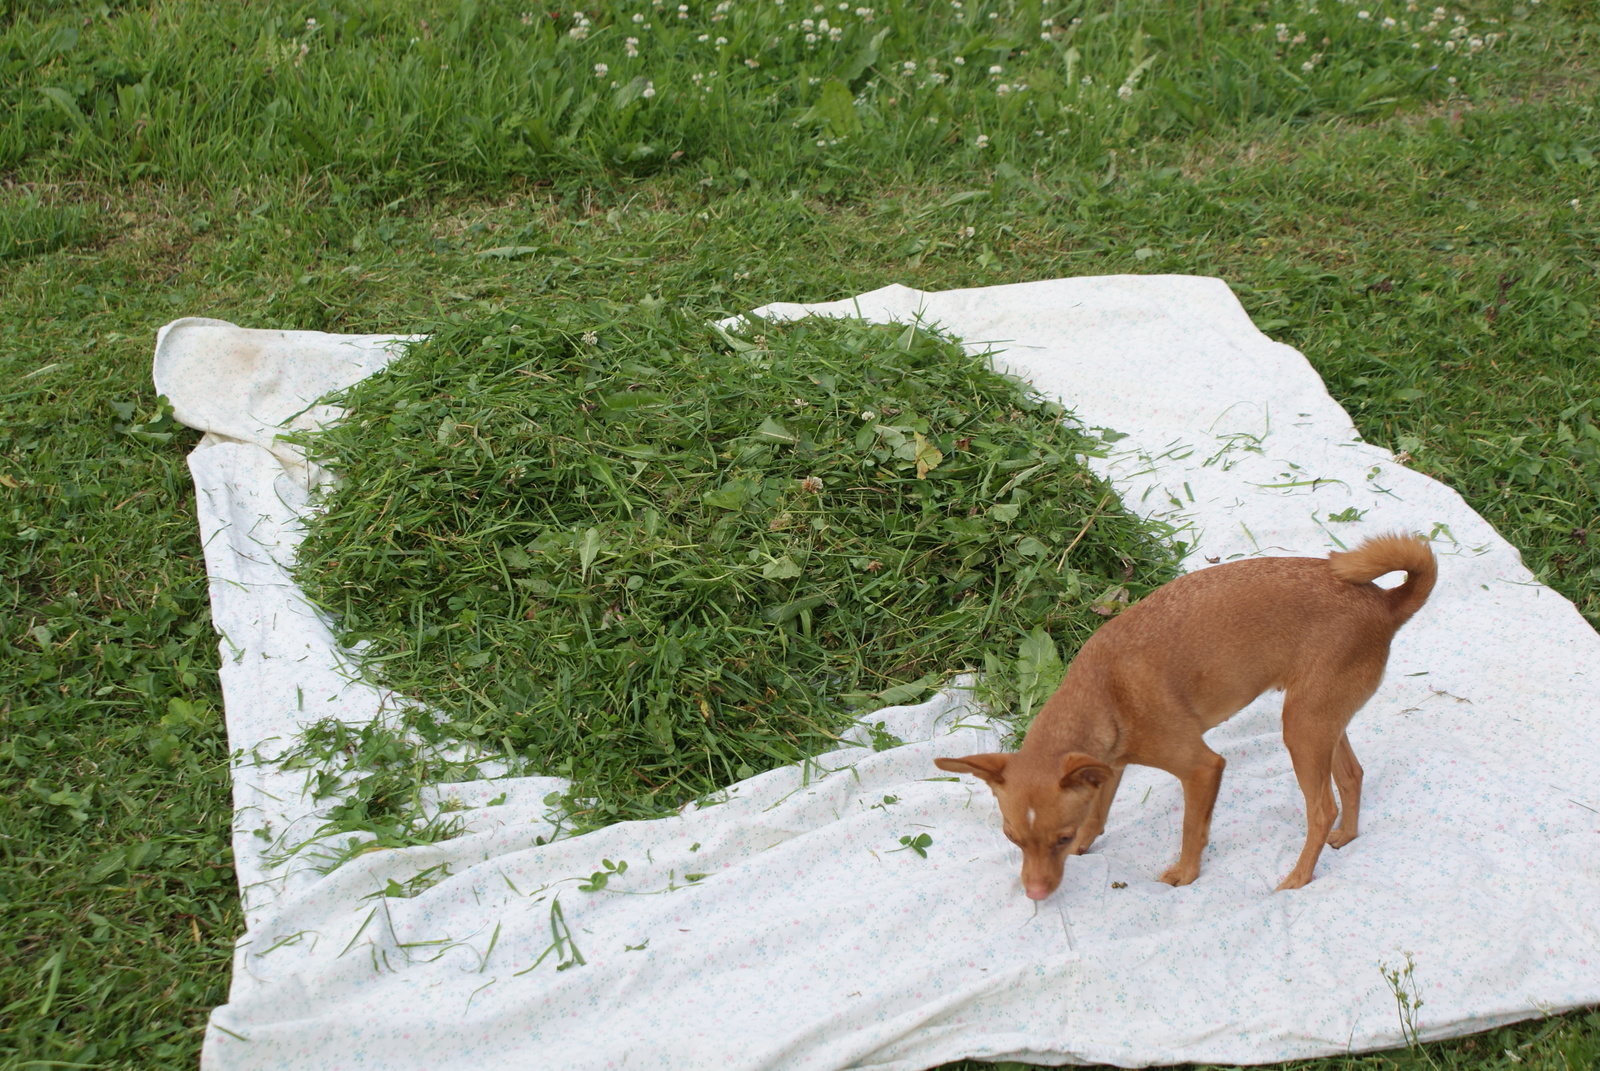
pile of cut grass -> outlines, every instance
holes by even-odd
[[[609,314],[592,305],[555,303],[448,327],[342,398],[350,417],[307,443],[341,477],[301,549],[297,577],[373,677],[416,702],[391,731],[433,743],[473,741],[530,769],[572,777],[582,823],[651,815],[754,773],[825,750],[863,708],[916,699],[954,670],[988,668],[1028,713],[1059,676],[1058,642],[1075,651],[1097,623],[1095,600],[1126,585],[1136,595],[1173,576],[1175,557],[1082,464],[1100,442],[958,343],[921,328],[829,320],[757,325],[754,338],[712,334],[699,320],[654,307]],[[406,800],[417,765],[414,749],[376,746],[377,736],[358,748],[368,768],[335,809],[334,828],[376,831],[381,840],[436,835],[407,825]],[[345,732],[319,725],[304,746],[328,755],[351,743]]]

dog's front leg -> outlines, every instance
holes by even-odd
[[[1222,757],[1197,741],[1198,752],[1192,765],[1182,772],[1173,771],[1181,780],[1184,791],[1184,816],[1180,859],[1158,879],[1173,886],[1183,886],[1193,882],[1199,876],[1201,856],[1209,841],[1209,828],[1226,762]]]
[[[1125,767],[1119,766],[1114,768],[1111,776],[1100,788],[1090,813],[1078,831],[1070,850],[1072,854],[1085,854],[1092,844],[1104,831],[1109,811],[1121,780]]]

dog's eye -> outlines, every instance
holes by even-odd
[[[1061,835],[1058,839],[1057,844],[1058,847],[1065,847],[1071,844],[1075,837],[1075,830],[1074,832]]]

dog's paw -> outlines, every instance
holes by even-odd
[[[1290,873],[1277,887],[1275,891],[1284,891],[1302,888],[1312,880],[1312,875],[1308,873],[1303,875],[1296,869]]]
[[[1355,839],[1358,834],[1352,832],[1348,833],[1341,828],[1332,829],[1326,839],[1326,843],[1333,848],[1340,849]]]
[[[1177,887],[1187,885],[1195,881],[1199,874],[1199,867],[1186,868],[1179,864],[1175,864],[1163,873],[1158,880],[1164,883]]]

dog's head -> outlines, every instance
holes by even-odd
[[[1073,853],[1080,829],[1088,820],[1100,787],[1113,775],[1110,767],[1084,754],[1071,753],[1057,759],[991,752],[959,758],[936,758],[935,765],[946,771],[972,774],[987,783],[997,799],[1002,814],[1004,835],[1023,851],[1022,882],[1027,896],[1035,901],[1045,899],[1060,885],[1066,856]]]

